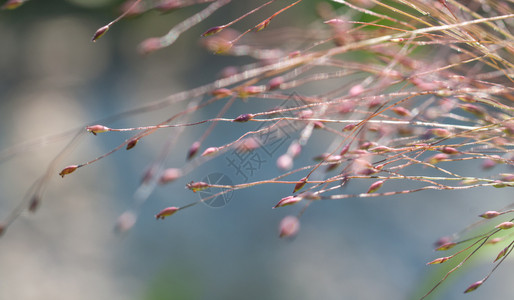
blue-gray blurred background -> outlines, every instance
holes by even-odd
[[[122,236],[113,231],[117,218],[133,205],[133,196],[145,170],[159,153],[168,132],[163,131],[143,141],[130,151],[122,151],[62,179],[55,173],[37,213],[23,212],[0,240],[0,299],[146,299],[412,299],[430,287],[436,277],[424,263],[442,255],[433,252],[433,244],[439,237],[451,234],[478,220],[477,215],[487,210],[503,208],[512,200],[512,193],[505,189],[484,189],[450,192],[426,192],[396,197],[315,202],[302,217],[300,233],[292,240],[278,239],[278,224],[284,216],[299,213],[300,205],[271,210],[277,201],[291,193],[291,186],[268,185],[235,192],[227,205],[220,208],[197,205],[162,221],[155,221],[154,214],[164,207],[197,201],[199,196],[184,188],[186,183],[199,180],[214,172],[223,173],[235,183],[244,181],[227,165],[224,156],[212,161],[169,186],[159,187],[140,208],[136,225]],[[171,27],[201,9],[192,7],[166,14],[151,12],[121,21],[96,43],[90,41],[93,33],[118,15],[119,1],[111,0],[28,1],[15,11],[0,11],[0,151],[27,141],[79,128],[94,121],[213,81],[224,66],[248,63],[252,60],[211,55],[199,45],[199,35],[210,27],[226,23],[263,1],[239,0],[220,10],[202,24],[191,29],[172,46],[148,56],[139,56],[136,47],[145,38],[164,35]],[[0,161],[0,221],[14,209],[34,180],[43,173],[47,165],[71,137],[69,135]],[[491,261],[499,249],[495,248],[445,285],[433,299],[505,299],[514,294],[512,282],[512,260],[500,268],[486,284],[472,294],[463,295],[462,291],[470,284],[482,278],[492,266]],[[108,133],[99,136],[87,135],[58,166],[85,162],[113,148],[131,135]],[[269,29],[295,25],[305,28],[316,20],[314,6],[318,1],[305,1],[273,21]],[[161,110],[126,118],[109,125],[114,128],[154,124],[173,114],[179,108],[167,107]],[[185,130],[178,148],[167,160],[166,167],[182,167],[188,148],[207,127]],[[287,150],[288,142],[264,162],[252,179],[262,179],[279,174],[274,160]],[[330,143],[330,136],[319,134],[299,157],[299,163],[308,161]],[[278,1],[254,17],[234,27],[242,30],[278,10],[285,3]],[[228,126],[221,125],[203,146],[218,146],[227,139]],[[360,192],[370,184],[349,186],[343,193]],[[198,119],[214,115],[221,107],[214,106]],[[481,172],[477,164],[463,166],[475,172]],[[241,106],[249,113],[251,102]],[[485,171],[486,176],[499,170]]]

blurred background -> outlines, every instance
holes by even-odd
[[[187,182],[200,180],[213,173],[221,173],[237,184],[244,181],[226,162],[226,156],[212,161],[170,185],[158,187],[138,211],[138,220],[132,229],[121,235],[113,231],[117,218],[134,204],[133,196],[145,171],[159,153],[167,133],[162,131],[147,138],[130,151],[122,151],[62,179],[55,173],[36,213],[23,212],[0,240],[0,299],[303,299],[415,299],[442,275],[424,264],[442,255],[433,252],[433,243],[442,236],[449,235],[476,221],[477,215],[487,210],[498,210],[512,202],[512,192],[507,189],[480,189],[447,193],[434,191],[395,197],[316,202],[302,215],[299,235],[291,240],[278,239],[278,224],[284,216],[299,213],[299,206],[272,210],[277,201],[291,194],[291,186],[262,186],[232,193],[227,205],[215,208],[200,204],[157,222],[153,216],[164,207],[197,201],[199,196],[184,188]],[[239,0],[221,9],[210,18],[181,36],[174,45],[147,56],[138,55],[137,46],[145,38],[164,35],[169,29],[205,6],[194,6],[164,14],[154,11],[120,21],[95,43],[90,40],[95,31],[119,15],[120,1],[112,0],[30,1],[14,11],[0,11],[0,152],[0,220],[4,220],[20,202],[31,185],[72,137],[73,131],[98,120],[210,82],[216,78],[223,67],[252,62],[247,58],[213,56],[199,45],[199,35],[210,27],[226,23],[256,6],[257,0]],[[461,293],[468,285],[482,278],[490,270],[495,248],[442,286],[432,299],[463,299],[506,298],[514,293],[511,274],[512,262],[502,266],[484,286],[468,296]],[[56,168],[87,161],[114,148],[131,135],[120,133],[108,133],[99,136],[87,135]],[[297,26],[304,28],[316,21],[315,6],[319,1],[306,1],[273,20],[270,27]],[[106,125],[115,128],[155,124],[177,111],[176,106],[129,117]],[[166,167],[182,167],[188,149],[207,127],[185,130],[179,148],[167,160]],[[278,173],[275,160],[286,151],[288,142],[268,156],[254,175],[254,180],[268,178]],[[299,160],[308,161],[328,144],[330,136],[319,135],[300,155]],[[242,30],[281,8],[284,1],[279,1],[235,28]],[[221,145],[225,127],[221,126],[205,143],[205,147]],[[34,140],[44,141],[44,145],[13,147]],[[349,186],[345,193],[356,193],[364,186]],[[220,106],[213,106],[210,116],[220,110]],[[463,166],[481,171],[478,165]],[[249,113],[250,100],[242,112]]]

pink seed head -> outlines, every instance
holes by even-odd
[[[482,166],[481,164],[482,169],[487,170],[493,168],[495,165],[496,167],[496,162],[493,160],[489,159],[485,159],[482,164]]]
[[[206,48],[216,54],[226,54],[232,49],[233,45],[230,41],[224,38],[220,37],[218,39],[217,35],[216,37],[210,37],[205,43]]]
[[[344,101],[344,102],[338,105],[336,109],[339,114],[345,114],[349,113],[353,111],[356,105],[357,104],[353,101]]]
[[[434,244],[436,248],[448,243],[452,241],[452,238],[448,236],[444,236],[444,237],[439,238]]]
[[[501,178],[502,181],[509,182],[514,182],[514,174],[513,174],[503,173],[505,174],[500,174]]]
[[[93,43],[94,42],[102,36],[108,31],[110,27],[107,25],[98,29],[95,33],[92,39]]]
[[[264,91],[262,87],[258,86],[244,86],[238,90],[239,97],[244,99],[254,95],[256,95]]]
[[[142,55],[146,55],[156,51],[162,48],[163,46],[161,39],[157,37],[153,37],[147,39],[140,43],[138,47],[139,51]]]
[[[92,133],[93,135],[97,135],[95,134],[106,132],[110,130],[111,129],[107,127],[102,125],[93,125],[91,126],[87,126],[86,129],[87,131]]]
[[[411,114],[411,112],[407,109],[403,107],[398,106],[391,109],[392,111],[398,115],[403,117],[410,116]]]
[[[503,131],[509,136],[511,137],[514,136],[514,122],[510,121],[512,122],[505,122],[504,125]]]
[[[273,90],[280,89],[281,84],[285,83],[284,82],[284,78],[280,76],[272,78],[270,81],[269,81],[267,86],[268,88],[268,90]]]
[[[325,128],[325,126],[323,122],[321,121],[315,121],[313,122],[314,128],[315,129],[321,129]]]
[[[123,214],[119,216],[116,222],[115,229],[117,233],[123,233],[129,230],[135,225],[137,218],[134,212],[130,211],[128,211],[123,213]]]
[[[328,153],[323,153],[314,157],[313,158],[314,161],[322,161],[326,159],[330,154]]]
[[[303,188],[307,182],[307,177],[303,177],[305,178],[300,179],[300,181],[296,184],[294,189],[293,192],[294,193],[295,193]]]
[[[288,55],[289,58],[293,58],[297,57],[301,55],[301,52],[297,50],[297,51],[290,52]]]
[[[201,156],[208,156],[213,154],[219,151],[219,148],[215,147],[210,147],[208,148],[203,152]]]
[[[494,227],[496,228],[506,230],[514,227],[514,223],[509,221],[501,223],[498,225]]]
[[[370,185],[370,186],[367,192],[369,195],[369,193],[373,193],[377,191],[377,190],[381,188],[384,182],[383,180],[378,180],[380,181],[377,181]]]
[[[359,147],[359,149],[367,150],[372,147],[376,146],[376,143],[374,142],[366,142],[362,143]]]
[[[367,105],[369,109],[375,108],[382,105],[384,101],[382,99],[378,98],[375,98],[368,101],[368,105]]]
[[[484,118],[486,115],[486,113],[484,109],[478,106],[471,104],[463,104],[459,107],[462,109],[467,112],[472,114],[479,118]]]
[[[434,250],[439,251],[443,251],[448,250],[456,246],[458,244],[454,242],[448,242],[446,243],[445,243],[441,245]]]
[[[196,192],[204,190],[208,188],[209,188],[210,185],[204,182],[192,182],[188,184],[187,183],[186,187],[196,193]]]
[[[213,27],[204,32],[201,36],[204,37],[216,34],[217,33],[224,29],[226,27],[220,26],[217,26]]]
[[[257,149],[262,146],[261,145],[256,137],[251,137],[243,139],[238,147],[238,151],[247,152],[249,152],[253,150]]]
[[[133,138],[127,143],[126,150],[129,150],[135,147],[139,141],[139,139],[137,138]]]
[[[460,184],[463,185],[473,185],[479,183],[479,181],[480,180],[471,178],[469,179],[464,179],[460,181]]]
[[[289,147],[287,153],[291,155],[294,159],[295,158],[301,153],[302,147],[298,142],[293,142]]]
[[[326,161],[324,162],[333,163],[339,163],[341,161],[342,157],[341,155],[330,155],[326,156],[324,160]]]
[[[297,114],[297,116],[301,119],[307,119],[311,118],[314,114],[314,112],[310,109],[304,109],[306,110],[299,111]]]
[[[449,130],[442,128],[435,128],[430,130],[430,133],[437,137],[447,137],[451,135],[451,132]]]
[[[504,239],[502,238],[494,238],[489,240],[488,239],[487,244],[496,244],[502,241]]]
[[[224,68],[223,68],[221,72],[220,72],[218,76],[221,78],[226,78],[235,75],[239,73],[239,69],[237,67],[233,66],[228,66]]]
[[[143,174],[141,181],[142,184],[147,184],[154,178],[156,170],[156,166],[154,164],[153,166],[149,166]]]
[[[292,169],[293,165],[293,158],[288,154],[283,154],[277,159],[276,163],[278,168],[285,171]]]
[[[233,122],[238,122],[242,123],[243,122],[247,122],[252,119],[253,119],[254,115],[252,114],[242,114],[240,115],[233,120]]]
[[[201,145],[202,144],[198,141],[197,141],[193,143],[188,151],[187,158],[187,160],[189,160],[193,158],[197,153]]]
[[[344,127],[343,127],[342,131],[345,132],[351,131],[356,128],[357,125],[352,123],[353,124],[349,124]]]
[[[180,209],[177,207],[167,207],[159,212],[159,213],[155,215],[156,219],[164,219],[167,217],[172,215],[178,211]]]
[[[79,166],[77,165],[71,165],[66,167],[58,174],[62,177],[64,177],[66,175],[70,174],[76,170]]]
[[[355,97],[363,93],[364,91],[364,87],[360,84],[356,84],[358,85],[355,85],[351,88],[350,89],[348,93],[350,97]]]
[[[385,146],[381,145],[379,146],[374,147],[368,150],[372,151],[370,152],[379,153],[385,153],[389,152],[393,150],[392,148]]]
[[[502,249],[498,254],[494,261],[495,262],[497,261],[506,255],[510,247],[505,247],[507,248]]]
[[[468,293],[473,291],[475,290],[482,285],[483,281],[484,280],[479,280],[481,281],[478,281],[470,285],[464,292],[464,293]]]
[[[233,94],[233,93],[230,89],[224,88],[218,88],[220,89],[216,89],[211,92],[212,95],[218,98],[222,98],[227,97]]]
[[[452,147],[444,146],[440,151],[443,153],[451,155],[458,154],[460,153],[457,149]]]
[[[270,18],[267,19],[258,24],[255,28],[255,29],[257,32],[262,30],[268,26],[271,20]]]
[[[301,197],[295,196],[288,196],[283,198],[272,208],[276,208],[291,205],[295,204],[301,201],[302,199]]]
[[[30,200],[30,201],[28,209],[31,212],[35,212],[39,206],[41,202],[41,200],[40,196],[36,195],[34,195]]]
[[[438,258],[428,263],[427,264],[427,265],[436,264],[440,264],[446,262],[449,258],[450,260],[451,256],[447,256],[449,257],[444,257]]]
[[[449,159],[449,156],[447,154],[443,153],[438,153],[428,158],[427,161],[428,162],[431,164],[436,164],[442,161]]]
[[[298,232],[300,228],[300,223],[297,217],[293,216],[285,216],[281,221],[279,227],[279,237],[284,238],[290,238],[295,236]]]
[[[368,154],[370,153],[366,150],[362,149],[357,149],[350,151],[350,153],[356,155],[363,156],[367,154]]]
[[[169,168],[165,170],[164,170],[160,178],[159,183],[162,184],[170,183],[176,180],[182,176],[182,172],[180,169],[176,168]]]
[[[345,24],[345,21],[341,19],[335,18],[324,22],[324,24],[334,25],[338,25]]]
[[[496,217],[500,215],[500,213],[496,211],[487,211],[482,214],[478,216],[481,217],[485,219],[491,219]]]
[[[341,156],[343,156],[348,152],[350,148],[350,144],[346,144],[348,145],[345,145],[342,149],[339,154]]]
[[[368,175],[372,174],[373,167],[371,163],[368,160],[359,158],[360,159],[355,159],[352,164],[352,170],[355,174],[364,175]]]

